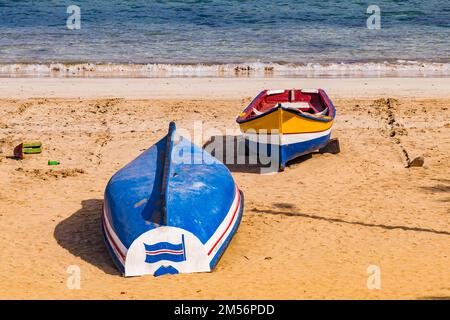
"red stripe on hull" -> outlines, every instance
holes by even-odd
[[[162,253],[166,253],[179,254],[183,254],[183,250],[176,251],[170,250],[160,250],[156,251],[146,251],[146,254],[150,255],[154,255]]]
[[[212,247],[208,253],[208,257],[209,256],[227,232],[233,222],[234,221],[239,208],[240,208],[240,193],[238,189],[236,187],[236,191],[238,194],[238,199],[236,208],[233,214],[233,216],[224,232],[222,234],[216,242]]]
[[[104,230],[105,230],[107,235],[108,241],[119,255],[123,261],[125,261],[125,257],[113,239],[107,226],[105,222],[106,216],[104,213],[103,221],[104,219],[103,224]]]

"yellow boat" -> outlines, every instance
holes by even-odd
[[[299,156],[315,151],[327,145],[331,135],[331,130],[336,112],[334,105],[323,89],[294,89],[292,90],[264,90],[246,107],[236,120],[249,146],[257,147],[258,152],[264,151],[269,155],[274,155],[273,150],[277,150],[279,168],[283,170],[287,162]]]

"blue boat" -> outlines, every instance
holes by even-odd
[[[200,272],[208,272],[213,270],[236,232],[241,220],[243,208],[243,196],[234,181],[228,169],[218,160],[177,133],[173,121],[166,136],[112,176],[105,189],[102,223],[103,233],[107,247],[116,265],[124,276],[155,275]]]

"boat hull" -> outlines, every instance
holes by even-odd
[[[331,101],[323,90],[318,89],[317,93],[321,98],[325,105],[329,110],[328,115],[314,115],[299,111],[285,108],[281,105],[273,108],[260,114],[255,115],[250,118],[245,117],[262,100],[269,95],[268,91],[264,91],[258,95],[255,99],[236,120],[246,141],[246,145],[251,152],[263,157],[270,157],[272,164],[277,160],[279,169],[283,170],[287,162],[301,156],[315,151],[325,146],[329,142],[335,115],[335,109]],[[286,90],[280,90],[281,94]]]
[[[117,267],[124,276],[137,276],[147,274],[158,275],[180,273],[207,272],[212,271],[236,232],[241,220],[243,208],[243,196],[233,180],[227,168],[217,160],[182,137],[176,136],[174,125],[167,136],[119,171],[113,176],[106,187],[102,218],[102,229],[107,247]]]
[[[329,142],[331,135],[331,128],[325,131],[310,133],[273,135],[254,134],[244,133],[245,142],[247,147],[252,153],[266,156],[270,158],[272,162],[278,162],[278,168],[282,170],[285,168],[287,162],[303,155],[308,154],[325,146]]]

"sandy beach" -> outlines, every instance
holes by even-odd
[[[0,85],[0,252],[0,298],[5,299],[305,299],[450,299],[450,78],[355,78],[351,79],[225,78],[91,79],[0,78]],[[165,135],[169,122],[174,120],[179,128],[192,130],[195,121],[201,121],[205,128],[238,130],[235,116],[264,88],[323,87],[338,109],[333,134],[340,141],[341,153],[336,155],[318,153],[295,160],[284,172],[273,175],[261,175],[243,166],[230,168],[234,178],[246,196],[242,225],[213,273],[124,278],[119,275],[103,243],[100,220],[104,188],[111,175]],[[44,147],[43,154],[26,156],[24,160],[10,159],[13,147],[24,140],[41,140]],[[367,288],[367,267],[377,265],[381,271],[381,288],[373,290]],[[68,269],[73,264],[81,269],[81,289],[67,288]],[[424,167],[405,168],[403,150],[411,157],[424,156]],[[47,160],[59,160],[61,165],[53,167],[47,166]]]

